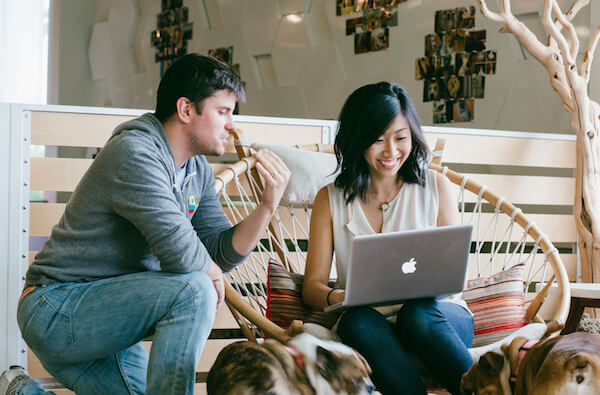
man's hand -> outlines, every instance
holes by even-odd
[[[223,302],[225,297],[224,282],[223,273],[219,266],[215,262],[211,261],[209,269],[207,274],[212,281],[218,296],[217,305],[217,311]]]
[[[262,195],[262,201],[253,212],[236,225],[232,239],[232,243],[235,250],[240,254],[244,255],[250,253],[256,246],[268,225],[272,217],[278,206],[291,175],[290,171],[280,158],[270,151],[265,149],[260,149],[256,155],[257,160],[256,165],[257,171],[264,181],[264,189]]]
[[[257,152],[256,157],[257,158],[256,169],[264,181],[264,187],[261,204],[268,208],[272,213],[276,210],[279,203],[291,176],[291,172],[279,157],[269,150],[262,149]]]

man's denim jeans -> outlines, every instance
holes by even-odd
[[[195,272],[180,274],[160,272],[142,272],[85,283],[60,283],[36,288],[19,303],[18,321],[23,337],[45,367],[58,381],[79,394],[193,394],[196,364],[213,325],[216,310],[217,296],[211,280],[205,273]],[[152,334],[152,349],[149,356],[140,342]]]

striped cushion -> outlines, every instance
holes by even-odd
[[[525,269],[525,265],[521,263],[486,278],[480,278],[469,280],[463,293],[463,297],[474,316],[474,338],[472,348],[494,342],[505,337],[517,329],[526,325],[524,300],[523,276]]]
[[[272,321],[283,328],[287,328],[293,320],[300,320],[306,323],[315,323],[323,326],[327,328],[331,328],[338,318],[338,314],[332,313],[326,313],[314,310],[311,306],[304,304],[302,298],[302,292],[303,276],[299,274],[291,273],[284,268],[279,262],[272,259],[269,262],[267,288],[268,286],[267,301],[267,311],[266,316]]]

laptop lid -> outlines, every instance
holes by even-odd
[[[344,307],[389,304],[416,298],[440,296],[461,292],[464,286],[473,225],[466,224],[425,229],[358,236],[352,239],[350,256],[345,293]]]

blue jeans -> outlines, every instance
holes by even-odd
[[[217,295],[210,278],[202,272],[179,274],[160,272],[142,272],[85,283],[60,283],[38,288],[26,295],[18,306],[18,322],[24,339],[38,357],[47,371],[61,383],[78,394],[193,394],[196,365],[213,324],[216,311]],[[153,335],[151,351],[149,356],[141,342],[144,338]]]
[[[361,307],[348,310],[341,318],[337,331],[343,342],[359,351],[367,360],[372,369],[372,378],[378,390],[385,394],[425,394],[426,390],[414,362],[413,355],[417,356],[425,365],[437,380],[454,394],[459,394],[461,376],[474,364],[468,350],[473,338],[473,319],[470,313],[463,307],[454,303],[437,301],[433,299],[418,299],[406,303],[398,313],[395,327],[388,322],[384,316],[372,308]]]

